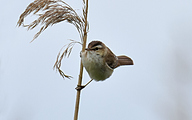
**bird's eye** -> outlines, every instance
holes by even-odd
[[[100,48],[97,47],[93,50],[98,50]]]

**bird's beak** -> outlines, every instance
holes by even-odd
[[[88,48],[85,48],[85,50],[90,51],[92,49]]]

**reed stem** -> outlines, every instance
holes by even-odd
[[[86,44],[87,40],[87,29],[88,21],[87,23],[88,8],[88,0],[86,0],[85,7],[85,13],[84,17],[85,21],[84,31],[83,42],[82,52],[85,51]],[[77,90],[76,101],[75,109],[74,116],[74,120],[78,120],[79,105],[80,101],[80,96],[81,90]],[[81,86],[82,84],[82,80],[83,70],[83,66],[82,61],[80,65],[80,70],[78,82],[77,86]]]

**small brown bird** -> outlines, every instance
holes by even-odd
[[[133,65],[133,61],[132,59],[128,57],[123,55],[121,56],[116,56],[105,44],[100,41],[93,41],[89,43],[88,48],[86,48],[84,52],[81,52],[81,58],[83,65],[88,73],[91,79],[93,79],[96,81],[102,81],[110,77],[113,72],[114,69],[120,66],[125,65]]]

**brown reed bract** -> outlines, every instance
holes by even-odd
[[[33,29],[39,25],[41,26],[40,30],[36,33],[32,41],[31,42],[37,38],[40,34],[50,26],[51,26],[60,22],[65,21],[75,26],[77,30],[79,33],[81,39],[81,44],[83,44],[83,37],[85,33],[83,33],[88,31],[88,29],[85,30],[84,32],[85,28],[89,28],[88,27],[88,24],[86,24],[85,16],[85,1],[83,0],[83,14],[82,16],[78,15],[74,9],[65,2],[61,0],[35,0],[35,1],[29,4],[25,10],[20,16],[19,21],[18,19],[17,25],[19,26],[23,25],[23,27],[27,27],[29,31]],[[72,50],[75,43],[80,43],[80,42],[71,41],[71,43],[69,43],[63,53],[60,51],[57,57],[57,59],[54,65],[54,69],[55,67],[63,78],[71,78],[71,76],[66,75],[61,69],[61,62],[64,57],[69,56]],[[38,16],[39,17],[29,24],[24,24],[24,20],[29,14],[33,14]]]

